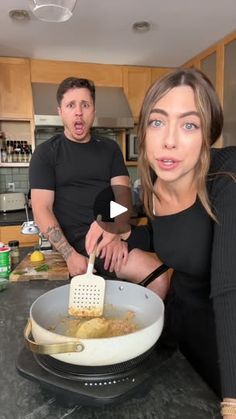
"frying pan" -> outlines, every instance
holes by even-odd
[[[152,291],[142,286],[128,282],[112,280],[106,280],[105,306],[111,306],[116,308],[116,312],[121,315],[132,310],[135,314],[135,322],[141,327],[138,331],[126,335],[106,338],[87,339],[72,338],[51,330],[57,324],[60,317],[65,317],[68,313],[69,285],[60,286],[40,296],[32,305],[30,309],[30,319],[25,329],[24,333],[27,345],[30,350],[34,352],[48,354],[61,361],[76,365],[91,366],[100,366],[116,364],[130,360],[142,354],[152,347],[159,337],[162,331],[164,319],[164,305],[162,300]],[[162,273],[169,268],[163,265],[146,278],[148,283],[157,276],[156,272]],[[31,332],[34,340],[30,340],[29,336]]]

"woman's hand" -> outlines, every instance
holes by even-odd
[[[121,240],[119,236],[115,235],[115,236],[111,242],[103,247],[99,256],[100,258],[104,258],[104,268],[110,271],[111,272],[116,271],[114,272],[119,272],[121,268],[124,264],[126,264],[128,257],[128,248],[127,243]]]
[[[120,236],[117,234],[109,232],[102,228],[103,224],[105,228],[106,223],[100,222],[98,225],[98,221],[94,221],[91,225],[85,239],[85,248],[87,253],[90,254],[92,253],[96,245],[97,245],[96,257],[97,256],[99,256],[104,248],[108,245],[113,241],[116,241],[117,244],[120,240]]]
[[[225,405],[230,407],[232,406],[235,412],[236,408],[236,399],[232,398],[224,398],[223,401],[222,405],[224,405],[225,403]],[[236,413],[234,414],[225,414],[221,417],[223,417],[223,419],[236,419]]]

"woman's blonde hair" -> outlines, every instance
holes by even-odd
[[[196,168],[197,186],[197,194],[203,206],[211,217],[216,220],[209,202],[206,185],[206,179],[208,174],[210,163],[210,148],[220,136],[223,128],[223,114],[221,105],[219,99],[213,86],[209,79],[199,70],[195,69],[178,69],[154,83],[147,92],[143,102],[139,118],[138,138],[139,144],[139,155],[138,164],[141,181],[144,205],[146,212],[149,217],[153,217],[153,194],[155,194],[153,186],[156,179],[156,174],[150,166],[146,154],[146,131],[148,124],[150,113],[156,103],[173,88],[179,86],[188,86],[192,88],[194,94],[196,106],[200,116],[203,142],[202,143],[199,162]]]

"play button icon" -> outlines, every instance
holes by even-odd
[[[104,230],[110,233],[117,234],[122,234],[128,232],[130,229],[130,220],[132,213],[132,199],[131,190],[129,187],[121,185],[113,185],[115,186],[110,186],[102,190],[96,197],[94,204],[94,218],[102,228]]]
[[[110,217],[111,219],[116,217],[129,210],[125,207],[113,201],[110,201]]]

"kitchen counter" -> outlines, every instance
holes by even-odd
[[[0,389],[0,419],[53,419],[57,418],[82,419],[109,419],[113,418],[122,419],[171,419],[201,419],[220,418],[219,411],[219,401],[215,395],[199,376],[179,351],[175,351],[172,355],[163,357],[164,360],[156,370],[153,384],[150,392],[143,398],[132,399],[119,405],[107,405],[100,407],[77,406],[62,406],[53,394],[46,392],[36,383],[23,378],[17,371],[15,364],[19,352],[24,346],[23,330],[29,315],[30,306],[36,299],[40,295],[57,286],[61,286],[69,281],[41,281],[17,283],[9,283],[8,288],[0,293],[0,345],[1,349],[0,364]],[[168,349],[160,348],[163,354]],[[29,250],[24,248],[24,252]]]
[[[8,226],[19,225],[23,224],[23,222],[27,221],[27,219],[25,209],[20,210],[7,212],[6,213],[0,212],[0,227],[3,226]],[[28,210],[29,216],[29,220],[33,220],[32,210],[30,209]]]

